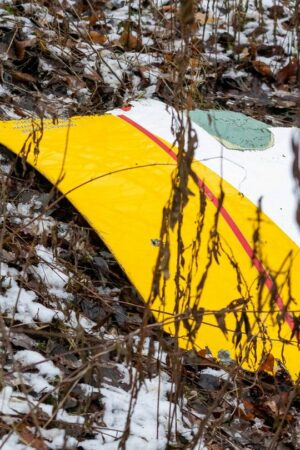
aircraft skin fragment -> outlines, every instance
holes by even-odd
[[[189,200],[184,209],[182,223],[162,234],[162,215],[171,198],[171,184],[176,168],[177,150],[165,136],[160,134],[161,124],[145,126],[145,120],[142,115],[140,120],[130,111],[118,111],[111,115],[73,118],[68,121],[60,120],[56,124],[44,119],[42,127],[38,120],[0,122],[0,143],[18,155],[24,155],[29,162],[67,197],[96,231],[114,255],[143,298],[153,310],[156,320],[164,322],[165,330],[178,336],[180,345],[186,348],[209,348],[215,356],[220,349],[230,350],[232,357],[238,358],[244,367],[254,370],[258,367],[263,353],[270,352],[279,359],[284,355],[287,368],[295,378],[300,371],[297,333],[291,338],[299,305],[300,293],[299,272],[300,266],[299,243],[263,211],[258,211],[256,204],[224,178],[220,184],[220,174],[203,162],[195,160],[192,166],[193,176],[188,180]],[[165,276],[158,277],[157,295],[153,296],[153,273],[158,257],[165,248],[171,254]],[[222,330],[219,312],[225,312],[226,331]],[[181,246],[177,245],[179,231],[181,236]],[[259,243],[254,239],[259,230]],[[257,231],[258,213],[260,227]],[[202,319],[201,327],[196,327]]]

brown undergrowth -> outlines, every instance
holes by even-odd
[[[54,188],[26,165],[26,145],[23,149],[23,159],[14,161],[11,166],[4,158],[1,163],[10,170],[1,176],[1,263],[15,271],[18,290],[15,310],[3,310],[1,314],[1,390],[14,387],[29,408],[2,413],[1,428],[2,448],[11,434],[16,433],[24,444],[36,449],[50,448],[51,438],[47,431],[57,428],[64,431],[61,448],[81,448],[80,443],[93,438],[98,433],[110,433],[104,420],[105,406],[100,390],[110,376],[112,389],[123,384],[117,364],[125,364],[129,369],[129,384],[124,388],[131,391],[125,425],[117,440],[119,447],[125,449],[131,433],[134,410],[146,379],[168,374],[170,381],[167,442],[165,448],[198,448],[203,440],[209,450],[246,448],[253,449],[299,449],[299,384],[293,384],[283,367],[273,375],[274,361],[270,355],[268,335],[263,336],[267,348],[259,371],[254,373],[244,370],[225,353],[217,359],[209,355],[209,351],[182,350],[177,340],[183,327],[191,341],[209,315],[215,317],[216,325],[227,335],[229,330],[241,361],[255,351],[255,339],[249,315],[254,314],[257,324],[265,307],[276,317],[275,298],[280,288],[273,273],[274,289],[266,303],[261,300],[264,276],[258,282],[258,310],[243,293],[249,288],[244,285],[243,273],[232,251],[225,246],[218,231],[221,209],[224,199],[222,181],[219,187],[218,206],[207,242],[202,240],[207,204],[204,186],[198,190],[199,202],[198,220],[192,244],[192,258],[187,273],[184,258],[185,241],[182,232],[184,212],[191,194],[188,184],[198,182],[191,166],[197,141],[191,124],[181,109],[192,108],[198,84],[187,83],[194,40],[195,2],[181,2],[178,16],[171,18],[183,37],[183,45],[174,58],[172,89],[175,110],[174,117],[175,145],[178,149],[177,166],[172,178],[171,194],[163,212],[159,255],[153,281],[153,289],[148,306],[142,301],[108,250],[83,219],[59,192],[59,180]],[[222,255],[229,260],[236,275],[237,290],[242,296],[220,311],[207,310],[200,304],[211,267]],[[171,239],[176,239],[175,300],[175,332],[173,338],[165,333],[161,323],[155,321],[149,307],[158,295],[163,303],[169,272]],[[41,306],[56,311],[51,319],[43,322],[37,313],[30,323],[21,323],[18,305],[23,290],[34,292]],[[65,289],[67,296],[64,302],[32,270],[40,264],[53,268],[59,265],[61,273],[68,274]],[[30,382],[28,374],[36,374],[45,361],[54,363],[62,375],[51,379],[49,391],[37,393]],[[260,238],[260,205],[258,205],[253,237],[254,258],[264,259]],[[19,353],[21,349],[38,351],[46,360],[23,365]],[[29,149],[38,155],[43,128],[41,118],[29,139],[34,145]],[[207,249],[205,268],[196,281],[193,276],[199,253],[204,245]],[[193,432],[189,440],[177,426],[178,406]],[[294,176],[299,180],[298,145],[294,143]],[[37,245],[53,251],[51,262],[36,252]],[[133,31],[127,28],[127,36],[123,35],[123,47],[139,45],[130,38]],[[229,313],[236,319],[235,329],[227,330],[226,318]],[[194,283],[197,288],[196,307],[189,301]],[[62,410],[70,415],[83,417],[84,421],[74,424]],[[11,287],[2,279],[1,293],[4,297]],[[32,209],[24,215],[21,208],[28,200]],[[95,389],[84,395],[84,384]],[[242,21],[244,12],[238,9],[237,20]],[[50,414],[45,405],[52,406]],[[156,414],[159,420],[159,403]]]

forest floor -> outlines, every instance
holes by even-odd
[[[5,149],[1,147],[0,313],[1,357],[0,414],[0,448],[5,450],[46,449],[135,449],[142,446],[146,450],[182,449],[233,450],[300,449],[300,398],[298,386],[293,384],[284,369],[274,371],[271,361],[264,367],[268,372],[250,373],[241,369],[231,361],[219,361],[207,356],[176,349],[174,340],[160,329],[151,318],[144,324],[145,307],[112,255],[76,210],[65,199],[46,209],[55,194],[48,182],[31,169],[12,159]],[[38,117],[53,118],[102,113],[140,98],[156,98],[173,105],[184,42],[180,30],[178,4],[168,0],[121,1],[117,0],[71,0],[41,1],[0,0],[0,120]],[[299,12],[294,1],[214,1],[204,0],[196,10],[189,50],[189,60],[183,89],[193,88],[192,105],[205,109],[212,108],[240,111],[273,125],[293,126],[298,123],[300,96],[297,71],[299,64]]]

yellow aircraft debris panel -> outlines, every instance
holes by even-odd
[[[187,185],[188,201],[183,210],[182,220],[175,221],[172,229],[163,225],[163,215],[170,219],[172,213],[168,209],[173,200],[171,187],[177,164],[177,150],[171,143],[175,140],[171,133],[172,115],[160,102],[141,102],[126,111],[117,110],[106,116],[78,117],[53,123],[49,120],[39,121],[21,120],[0,123],[0,143],[16,154],[21,155],[65,195],[96,231],[114,255],[159,322],[163,322],[166,331],[177,336],[183,348],[209,349],[216,357],[220,350],[226,350],[246,368],[256,370],[268,353],[284,362],[295,380],[300,371],[298,319],[296,311],[300,309],[300,265],[298,233],[296,225],[288,225],[269,199],[272,194],[269,183],[265,184],[253,173],[257,165],[279,170],[288,171],[288,164],[280,160],[276,148],[276,129],[272,130],[274,137],[274,146],[258,152],[228,150],[228,156],[221,143],[195,124],[198,146]],[[241,184],[237,172],[238,167],[252,180]],[[215,149],[222,152],[223,160],[234,162],[222,168]],[[262,210],[257,208],[255,196],[259,192],[263,199]],[[285,206],[290,202],[289,211],[285,211],[287,218],[293,207],[292,200],[285,198]],[[279,192],[272,177],[271,184],[274,193]],[[273,204],[283,201],[281,197],[273,197]],[[205,154],[205,141],[212,152]],[[268,200],[264,210],[264,194]],[[154,277],[155,267],[159,275]]]

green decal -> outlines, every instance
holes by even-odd
[[[190,112],[190,116],[192,120],[220,142],[228,149],[244,151],[245,150],[264,150],[273,146],[274,144],[274,137],[272,133],[268,128],[268,125],[263,122],[257,120],[240,113],[220,110],[210,110],[206,111],[200,110],[195,110]]]

